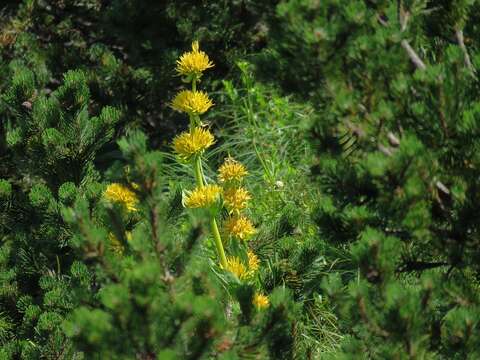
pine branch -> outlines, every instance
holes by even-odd
[[[426,65],[421,59],[415,51],[410,44],[408,40],[404,39],[400,42],[403,49],[404,48],[407,54],[414,65],[420,70],[426,70]],[[409,13],[404,11],[400,8],[398,11],[399,20],[401,25],[401,32],[405,32],[409,18]],[[380,15],[377,15],[377,20],[382,26],[386,27],[390,26],[389,25],[388,21],[384,20]],[[401,8],[401,1],[397,2]]]
[[[390,335],[388,332],[380,327],[375,323],[371,321],[367,313],[366,308],[365,301],[364,297],[361,297],[357,298],[357,305],[362,319],[365,323],[368,327],[369,326],[372,331],[373,332],[379,336],[386,338]]]
[[[401,40],[401,46],[405,49],[410,59],[416,67],[422,71],[426,69],[426,65],[417,54],[406,39]],[[407,26],[410,15],[408,11],[404,11],[402,1],[399,1],[398,4],[399,10],[398,8],[399,19],[401,26],[401,31],[403,34],[407,28]]]

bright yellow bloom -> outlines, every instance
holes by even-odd
[[[251,277],[251,273],[249,272],[247,268],[238,257],[227,257],[227,266],[226,270],[230,272],[235,275],[238,279],[243,280],[247,279]]]
[[[223,183],[235,181],[238,182],[242,180],[248,173],[243,165],[232,158],[228,157],[225,161],[219,168],[219,173],[218,177],[220,182]]]
[[[231,216],[224,222],[224,227],[227,233],[238,238],[242,240],[246,240],[247,239],[256,232],[255,228],[249,219],[244,216]]]
[[[247,190],[241,187],[239,188],[228,188],[224,190],[224,201],[227,208],[232,212],[238,212],[246,207],[251,197]]]
[[[207,185],[202,187],[198,187],[194,189],[194,190],[190,192],[185,200],[185,206],[189,208],[207,208],[212,206],[220,197],[222,192],[222,188],[220,186],[211,184],[212,185]]]
[[[189,76],[193,75],[197,77],[201,76],[203,71],[214,66],[214,65],[209,59],[208,55],[204,52],[199,50],[199,44],[197,40],[192,43],[192,51],[184,53],[177,62],[176,72],[180,75],[185,76]]]
[[[238,279],[243,280],[251,279],[255,274],[258,270],[260,261],[256,255],[252,251],[248,250],[247,253],[248,264],[246,266],[239,257],[227,257],[227,266],[226,270],[230,272],[235,275]]]
[[[247,251],[248,263],[248,268],[249,272],[253,275],[259,268],[260,261],[257,256],[253,251],[249,250]]]
[[[254,296],[253,301],[254,306],[258,309],[261,310],[267,308],[270,304],[268,297],[262,294],[258,293],[257,292]]]
[[[206,149],[213,145],[215,141],[212,133],[207,129],[197,127],[192,130],[183,133],[175,137],[173,141],[173,145],[174,151],[178,154],[181,159],[185,161],[189,161],[192,157],[200,154]]]
[[[201,91],[182,90],[176,95],[171,104],[171,106],[173,109],[178,111],[196,115],[205,113],[208,109],[214,105],[212,101],[205,92]]]
[[[122,204],[128,211],[137,211],[136,205],[138,201],[137,197],[136,197],[135,193],[125,186],[121,184],[117,183],[113,183],[108,185],[104,193],[104,196],[108,201]]]
[[[248,250],[247,253],[248,265],[248,269],[249,277],[254,277],[259,268],[260,262],[260,261],[255,253],[254,253],[250,250]]]

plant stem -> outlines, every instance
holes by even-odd
[[[195,127],[195,120],[193,115],[191,114],[189,114],[189,130],[192,131]]]
[[[200,125],[201,123],[200,118],[198,114],[193,115],[195,114],[190,113],[189,115],[190,123],[190,130],[193,130],[195,127]],[[192,91],[195,92],[196,92],[196,84],[197,80],[193,78],[192,83]]]
[[[218,228],[215,217],[211,216],[210,220],[211,230],[213,234],[214,239],[220,261],[220,263],[223,269],[227,269],[227,262],[225,254],[221,237]]]
[[[202,172],[201,156],[196,156],[194,162],[194,166],[195,176],[198,188],[199,187],[203,187],[205,183],[204,180],[204,178]]]
[[[222,268],[226,269],[227,265],[227,262],[223,245],[221,237],[219,232],[217,223],[214,215],[210,215],[210,224],[211,230],[213,235],[216,248]],[[203,174],[202,167],[201,156],[196,156],[194,162],[194,167],[196,182],[199,189],[205,185],[205,179]],[[190,126],[192,130],[195,126],[199,125],[200,121],[199,117],[194,115],[190,115]],[[196,79],[192,79],[192,91],[196,92]]]
[[[216,216],[210,215],[210,224],[211,230],[213,235],[216,248],[222,268],[226,269],[227,265],[227,262],[223,245],[221,237],[219,232],[218,227],[215,217]],[[205,185],[205,181],[202,170],[201,157],[197,156],[194,161],[195,179],[196,177],[197,186],[201,188]]]

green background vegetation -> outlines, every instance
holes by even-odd
[[[259,1],[26,0],[3,2],[0,28],[0,359],[480,359],[480,182],[480,85],[476,69],[480,68],[480,3],[475,0],[431,1],[303,0]],[[181,85],[174,71],[176,60],[190,45],[196,39],[216,65],[203,76],[201,85],[217,104],[204,118],[218,139],[205,173],[209,178],[228,153],[244,163],[250,172],[246,182],[254,198],[249,214],[259,231],[249,242],[261,261],[260,282],[272,305],[261,312],[253,310],[249,285],[230,290],[224,275],[215,271],[215,257],[205,218],[181,206],[181,190],[193,186],[192,175],[171,156],[171,138],[187,127],[187,119],[172,111],[168,104]],[[140,212],[127,216],[102,200],[102,192],[110,182],[139,183]],[[121,255],[111,246],[110,233],[120,234]],[[123,239],[124,230],[132,231],[132,240]]]

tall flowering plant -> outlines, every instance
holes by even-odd
[[[245,216],[244,212],[251,197],[249,193],[242,185],[242,181],[248,173],[245,167],[240,163],[229,156],[218,170],[218,183],[207,183],[203,170],[203,162],[202,158],[206,150],[214,145],[215,139],[209,128],[202,123],[200,116],[210,109],[214,104],[206,92],[196,89],[205,70],[215,66],[206,53],[200,50],[197,40],[192,45],[191,51],[184,53],[177,61],[176,71],[185,83],[190,84],[191,88],[180,91],[171,102],[171,106],[174,110],[187,114],[190,120],[188,130],[175,137],[172,146],[180,162],[188,164],[192,167],[196,182],[196,187],[190,191],[186,191],[183,203],[186,208],[201,208],[206,209],[209,217],[210,228],[221,268],[232,274],[240,281],[249,281],[255,277],[259,267],[259,258],[245,245],[248,238],[255,233],[255,229],[251,221]],[[238,241],[243,245],[245,256],[227,256],[224,246],[227,242],[222,239],[222,235]],[[258,309],[268,306],[268,297],[256,292],[253,302]],[[229,215],[223,222],[223,232],[220,231],[217,221],[223,207],[227,210]]]

